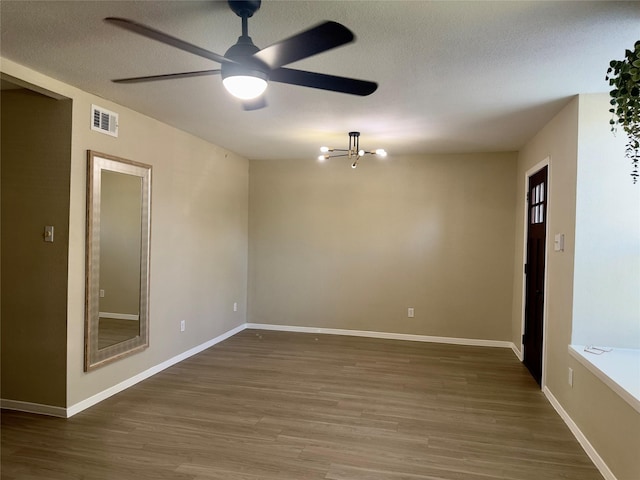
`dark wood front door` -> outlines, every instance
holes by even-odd
[[[528,210],[527,249],[525,272],[525,320],[523,344],[524,352],[524,363],[540,386],[541,385],[542,373],[544,298],[545,263],[547,210],[547,175],[548,167],[546,167],[529,177],[527,201]]]

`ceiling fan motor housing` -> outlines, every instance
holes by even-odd
[[[253,55],[261,50],[254,45],[250,37],[244,35],[239,37],[237,43],[228,49],[224,56],[237,63],[223,63],[221,66],[221,75],[223,79],[232,76],[241,75],[252,76],[268,80],[269,76],[269,70],[268,66],[253,56]]]

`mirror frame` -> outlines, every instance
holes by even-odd
[[[86,238],[86,281],[85,304],[85,357],[84,368],[85,372],[146,349],[149,344],[149,284],[151,217],[151,180],[152,166],[93,151],[87,150],[87,215]],[[99,318],[100,240],[101,180],[103,171],[116,172],[140,177],[142,186],[141,235],[140,301],[139,316],[140,326],[139,335],[119,343],[98,349]]]

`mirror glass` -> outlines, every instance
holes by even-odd
[[[148,347],[148,322],[149,264],[151,166],[96,152],[88,151],[87,238],[87,288],[85,334],[85,371]]]

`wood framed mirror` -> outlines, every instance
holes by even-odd
[[[85,372],[147,348],[149,344],[149,279],[151,204],[151,166],[89,150],[87,154],[87,212],[85,338]]]

